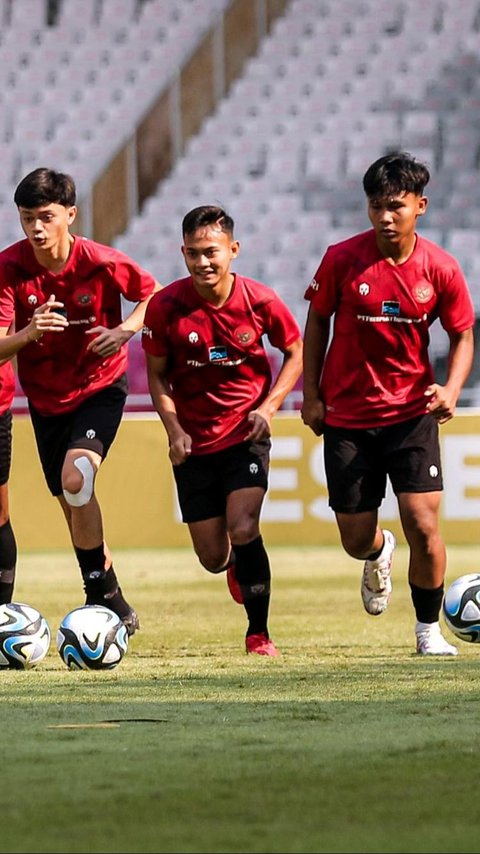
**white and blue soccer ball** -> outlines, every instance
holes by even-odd
[[[86,605],[77,608],[68,613],[63,619],[57,633],[57,648],[60,656],[69,669],[103,670],[112,669],[118,665],[128,650],[128,634],[125,626],[117,614],[108,608],[100,605]]]
[[[458,638],[467,642],[480,643],[480,574],[472,573],[458,577],[448,588],[445,594],[443,604],[443,613],[447,625]]]
[[[49,650],[51,638],[50,630],[46,620],[37,609],[27,604],[16,602],[0,605],[0,668],[19,669],[28,669],[35,666],[44,659]]]

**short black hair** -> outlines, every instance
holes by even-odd
[[[222,207],[211,205],[204,205],[195,208],[190,211],[184,216],[182,224],[182,235],[192,234],[199,228],[211,225],[218,225],[222,231],[233,235],[234,229],[234,220]]]
[[[384,198],[406,192],[421,196],[430,179],[430,173],[428,168],[425,164],[418,161],[410,153],[401,151],[387,154],[376,160],[367,170],[363,178],[363,188],[368,198]]]
[[[31,209],[54,203],[59,204],[65,207],[70,207],[76,205],[76,189],[74,180],[71,176],[45,167],[41,167],[34,170],[23,178],[15,190],[14,201],[17,206]]]

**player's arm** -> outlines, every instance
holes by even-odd
[[[45,332],[61,332],[69,325],[65,317],[55,312],[55,308],[63,308],[63,303],[56,301],[52,295],[48,301],[36,309],[29,324],[18,331],[12,331],[12,327],[0,326],[0,358],[1,362],[7,361],[13,357],[22,349],[29,344],[40,340]]]
[[[85,334],[94,336],[86,348],[96,353],[101,357],[106,357],[118,352],[125,343],[129,341],[132,336],[142,328],[144,321],[147,306],[151,298],[163,287],[160,283],[156,282],[155,287],[151,294],[143,300],[137,303],[131,313],[116,327],[110,329],[103,326],[97,326],[87,330]]]
[[[249,413],[248,419],[251,425],[251,430],[247,438],[252,441],[256,441],[271,436],[271,421],[285,399],[288,393],[292,390],[301,374],[302,370],[302,356],[303,344],[302,339],[299,338],[283,350],[283,362],[277,377],[266,398],[257,409]]]
[[[330,325],[330,318],[321,316],[310,304],[308,313],[304,336],[303,371],[303,402],[301,413],[303,422],[317,435],[322,435],[325,411],[324,404],[320,397],[319,386],[329,339]]]
[[[448,359],[447,380],[444,386],[434,383],[426,389],[425,394],[429,399],[426,409],[441,425],[453,418],[458,398],[472,368],[474,352],[474,342],[473,327],[460,333],[449,332],[450,345]]]
[[[173,465],[178,465],[184,462],[191,452],[191,437],[184,431],[179,422],[170,384],[166,376],[167,364],[167,357],[156,357],[146,352],[148,385],[153,404],[161,419],[167,433],[169,444],[169,456]]]

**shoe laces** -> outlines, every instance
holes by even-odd
[[[375,562],[367,561],[364,571],[364,578],[367,588],[373,592],[382,592],[386,587],[386,583],[389,576],[389,566],[377,566]]]

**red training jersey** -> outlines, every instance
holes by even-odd
[[[456,259],[437,245],[419,235],[413,252],[404,264],[393,266],[380,254],[373,229],[329,247],[304,295],[321,317],[335,316],[333,334],[326,356],[320,383],[320,392],[326,408],[325,421],[327,425],[351,428],[370,428],[404,421],[426,412],[425,390],[434,380],[428,352],[430,325],[438,318],[447,332],[462,332],[473,326],[475,319],[474,309],[466,281]]]
[[[0,366],[0,415],[4,414],[11,407],[15,391],[16,382],[15,381],[15,374],[10,360],[4,364]]]
[[[92,338],[84,333],[95,326],[116,327],[122,322],[122,297],[134,302],[145,300],[155,289],[155,279],[127,256],[117,250],[76,235],[70,256],[62,271],[55,274],[39,264],[27,239],[21,240],[0,252],[0,326],[9,326],[14,312],[16,331],[24,328],[30,321],[34,310],[53,294],[57,300],[64,303],[69,325],[62,333],[46,332],[38,342],[31,342],[17,354],[19,380],[26,396],[40,413],[46,415],[59,414],[73,410],[87,397],[112,383],[125,372],[127,365],[127,344],[110,357],[102,358],[86,349]]]
[[[0,366],[0,415],[3,415],[11,407],[15,393],[16,383],[15,373],[13,367],[12,361],[10,360]],[[3,324],[8,327],[13,321],[13,308],[10,314],[10,321]]]
[[[184,430],[191,436],[193,453],[200,454],[215,452],[245,440],[250,430],[246,416],[264,401],[270,389],[272,378],[269,360],[261,338],[266,335],[272,346],[283,351],[302,336],[299,327],[289,309],[272,288],[235,273],[232,291],[224,306],[217,307],[202,298],[196,291],[190,276],[172,283],[154,295],[147,308],[142,344],[146,352],[154,356],[167,358],[167,378],[170,383],[179,421]]]

